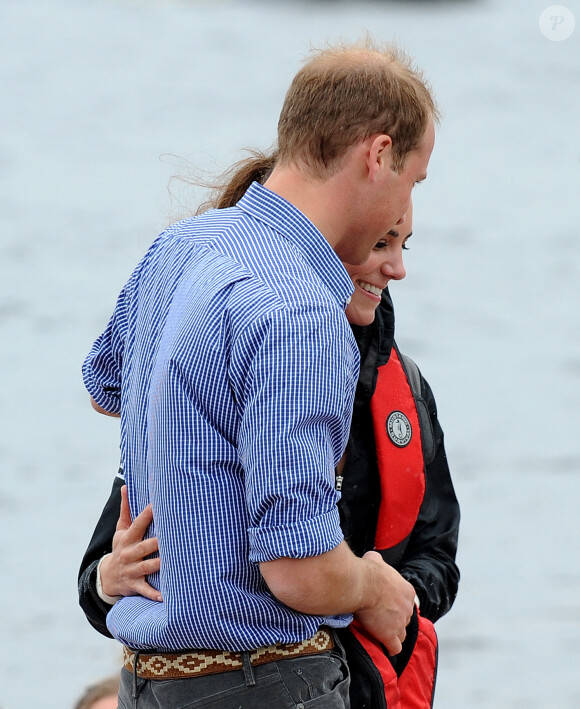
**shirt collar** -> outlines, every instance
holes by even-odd
[[[308,264],[327,285],[341,307],[346,308],[354,290],[353,283],[339,258],[323,235],[305,215],[287,200],[255,181],[237,204],[239,208],[263,221],[286,237],[300,252]]]

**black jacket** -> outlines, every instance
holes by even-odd
[[[451,608],[458,590],[459,572],[455,562],[460,514],[451,479],[443,442],[443,433],[438,421],[435,400],[428,384],[421,375],[421,395],[428,408],[434,439],[434,449],[430,460],[425,461],[425,494],[418,518],[411,534],[397,546],[381,552],[385,560],[399,571],[414,587],[420,602],[421,615],[434,622]],[[342,527],[346,540],[358,556],[373,549],[380,501],[380,486],[370,402],[376,386],[378,367],[387,363],[394,346],[394,312],[389,294],[385,291],[373,324],[367,327],[352,327],[361,353],[361,369],[356,393],[346,461],[343,471],[342,498],[339,505]]]

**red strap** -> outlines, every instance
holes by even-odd
[[[398,709],[431,709],[433,702],[437,664],[437,636],[433,624],[428,620],[419,616],[419,628],[418,635],[414,650],[408,663],[398,681],[401,700]]]
[[[351,631],[366,651],[382,678],[387,709],[431,709],[434,695],[437,664],[438,640],[433,623],[418,615],[419,626],[418,635],[411,657],[400,677],[398,677],[381,644],[354,620],[349,627]]]
[[[400,695],[397,681],[398,679],[394,669],[386,654],[382,645],[373,637],[354,619],[349,628],[367,652],[380,674],[383,681],[386,704],[388,709],[400,709]]]
[[[378,369],[377,385],[371,404],[381,488],[381,500],[375,542],[375,549],[385,549],[394,546],[406,538],[414,527],[425,492],[424,465],[418,416],[412,392],[397,354],[393,348],[388,363]]]

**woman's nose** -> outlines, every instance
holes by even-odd
[[[402,280],[406,275],[406,270],[404,265],[402,248],[400,249],[387,260],[383,264],[381,268],[383,274],[394,280]]]

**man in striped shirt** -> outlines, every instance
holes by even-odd
[[[414,589],[374,552],[357,559],[342,540],[333,471],[345,448],[358,372],[358,351],[344,314],[353,286],[341,262],[364,263],[375,243],[404,218],[414,184],[424,179],[433,145],[436,110],[427,86],[403,56],[392,50],[365,46],[325,50],[313,57],[296,76],[288,92],[278,124],[278,162],[263,187],[255,182],[235,208],[211,211],[171,226],[155,241],[122,290],[108,326],[94,344],[83,366],[84,380],[96,410],[121,417],[121,450],[132,516],[152,504],[154,521],[149,534],[158,537],[161,569],[148,580],[161,593],[158,602],[138,596],[120,599],[107,616],[108,628],[126,649],[119,706],[207,706],[219,696],[219,707],[294,707],[320,698],[325,706],[348,707],[348,676],[331,629],[349,624],[353,613],[393,653],[399,652],[413,608]]]

